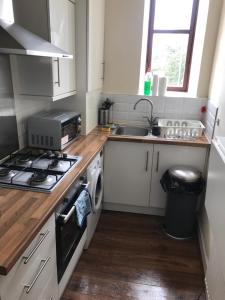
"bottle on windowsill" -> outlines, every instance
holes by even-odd
[[[144,95],[149,96],[150,96],[152,92],[151,88],[152,86],[151,87],[152,83],[152,79],[151,72],[147,72],[145,75],[144,84]]]

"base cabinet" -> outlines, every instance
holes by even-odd
[[[165,171],[171,167],[178,165],[183,165],[196,167],[199,171],[204,172],[206,160],[206,156],[207,152],[206,148],[197,147],[183,146],[163,145],[155,144],[154,147],[153,161],[152,170],[151,191],[150,198],[150,207],[161,208],[165,208],[166,204],[166,194],[161,187],[160,180]]]
[[[161,187],[160,180],[165,171],[169,168],[176,165],[184,165],[196,167],[199,171],[204,172],[206,161],[207,149],[199,147],[181,146],[141,143],[129,142],[109,141],[105,147],[104,178],[104,199],[105,207],[115,207],[115,205],[132,206],[144,207],[147,211],[137,210],[137,212],[156,214],[157,211],[163,214],[166,206],[166,194]]]
[[[152,163],[153,145],[140,143],[109,141],[105,147],[104,160],[104,202],[128,205],[144,206],[145,207],[149,205],[149,200],[150,186]]]
[[[6,276],[0,276],[0,300],[58,300],[58,289],[57,276],[56,255],[55,232],[55,216],[53,215],[44,226],[11,270]]]

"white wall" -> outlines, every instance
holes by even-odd
[[[143,27],[145,30],[146,12],[148,9],[149,0],[106,0],[105,42],[105,71],[104,92],[118,94],[139,94],[140,89],[138,88],[139,80],[143,74],[143,58],[145,61],[145,51],[142,52],[141,46],[146,47],[146,42],[147,34],[145,31],[143,36]],[[189,95],[202,98],[208,98],[208,89],[211,73],[217,35],[218,27],[223,0],[200,0],[199,22],[197,23],[195,47],[194,47],[191,72],[192,79],[190,83]],[[209,13],[207,17],[208,10],[209,6]]]
[[[208,97],[210,80],[212,68],[215,51],[218,31],[220,22],[220,18],[223,4],[223,0],[209,0],[209,8],[207,20],[205,33],[205,37],[203,41],[203,50],[201,60],[200,70],[198,82],[197,87],[197,97]],[[205,0],[201,0],[200,8],[205,5]],[[203,26],[203,24],[199,24],[199,27]]]
[[[225,78],[225,50],[224,52],[225,46],[225,3],[222,9],[220,25],[219,30],[217,43],[214,62],[213,66],[213,70],[211,78],[209,97],[214,104],[219,106],[218,116],[220,120],[220,125],[216,127],[215,134],[225,136]]]
[[[144,8],[145,0],[106,0],[105,31],[105,65],[104,88],[104,92],[123,94],[138,94],[139,86],[139,79],[141,63],[141,50],[142,40],[143,24]]]

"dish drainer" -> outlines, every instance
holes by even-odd
[[[202,122],[197,120],[167,119],[159,119],[158,122],[158,126],[160,127],[161,131],[160,136],[165,138],[182,139],[195,139],[201,137],[204,131],[205,127],[202,123]]]

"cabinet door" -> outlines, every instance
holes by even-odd
[[[105,148],[104,167],[104,202],[115,203],[129,205],[143,206],[145,207],[149,206],[149,198],[151,174],[151,169],[153,149],[153,145],[146,144],[127,142],[108,142]]]
[[[150,207],[161,208],[165,208],[166,202],[166,194],[161,187],[160,180],[165,171],[171,167],[177,165],[184,165],[196,167],[198,170],[203,172],[205,167],[206,156],[207,150],[204,148],[185,146],[160,145],[154,145],[153,164],[151,187],[150,200]]]
[[[43,57],[11,55],[11,62],[13,85],[15,94],[43,97],[51,97],[54,101],[76,93],[75,62],[75,3],[71,0],[21,0],[19,1],[13,0],[15,21],[22,26],[34,33],[49,41],[53,44],[63,49],[74,56],[73,59],[60,59]]]
[[[49,2],[50,24],[51,42],[56,46],[66,51],[71,54],[75,55],[75,5],[72,1],[68,0],[50,0]],[[54,96],[62,94],[69,93],[76,90],[75,77],[75,57],[72,59],[52,59],[53,67],[53,92]]]
[[[103,79],[104,73],[103,75],[104,65],[104,30],[105,8],[105,0],[89,0],[88,12],[88,91],[92,91],[101,89],[103,84]]]

